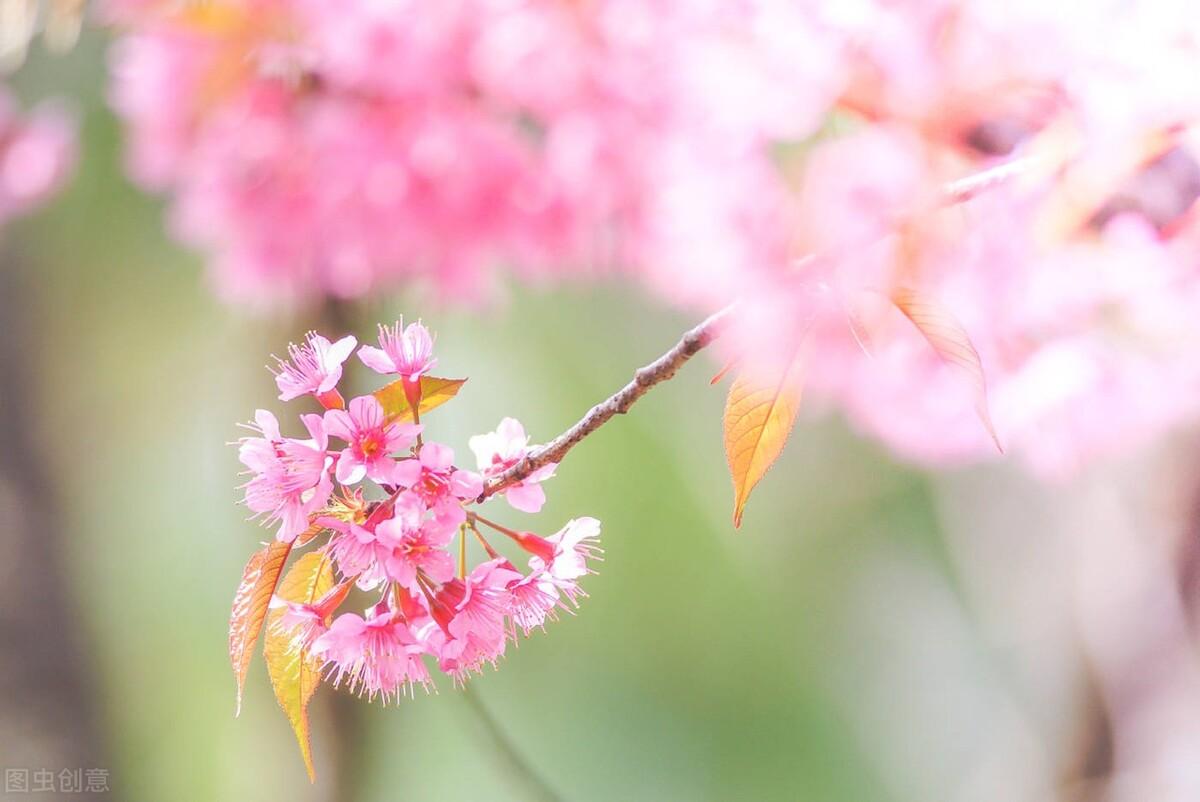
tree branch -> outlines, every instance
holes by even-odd
[[[657,359],[636,371],[633,380],[607,399],[594,407],[575,424],[553,440],[536,449],[500,475],[488,481],[476,501],[481,502],[526,478],[540,467],[559,462],[578,443],[616,415],[625,413],[642,396],[654,386],[671,378],[684,363],[719,336],[736,303],[717,312],[683,335],[677,344]],[[948,204],[961,203],[1012,180],[1028,170],[1034,163],[1033,158],[1023,157],[1004,162],[981,172],[964,177],[943,187],[943,203]]]
[[[616,415],[626,413],[631,406],[654,386],[673,377],[682,365],[721,334],[733,308],[732,304],[715,313],[698,325],[685,333],[673,347],[655,360],[636,371],[632,380],[617,392],[592,408],[575,424],[550,442],[538,447],[519,462],[488,482],[478,498],[479,502],[521,481],[540,468],[560,461],[573,447]]]

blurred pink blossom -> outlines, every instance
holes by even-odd
[[[14,98],[0,84],[0,224],[15,216],[28,212],[42,203],[62,186],[74,165],[76,150],[73,121],[64,109],[47,101],[24,113],[18,109]]]
[[[230,0],[198,6],[110,0],[107,13],[127,29],[113,50],[112,104],[128,125],[130,170],[143,185],[170,193],[172,226],[182,238],[206,251],[221,293],[258,304],[325,295],[357,297],[411,282],[431,286],[448,299],[471,302],[490,295],[498,267],[522,279],[583,278],[614,270],[635,277],[670,302],[708,311],[738,299],[741,310],[725,356],[778,364],[805,342],[811,388],[904,456],[936,463],[983,458],[994,451],[969,389],[888,300],[898,290],[918,293],[958,322],[979,355],[998,438],[1044,474],[1062,473],[1089,459],[1143,440],[1196,413],[1195,325],[1188,314],[1196,270],[1200,97],[1191,78],[1200,59],[1200,18],[1186,0],[1045,3],[1041,0],[773,0],[561,3],[476,0],[321,3],[310,0]],[[360,352],[373,368],[403,371],[410,328]],[[1007,165],[1003,180],[970,182]]]

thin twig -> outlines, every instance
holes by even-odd
[[[463,690],[463,694],[473,712],[489,738],[498,761],[516,783],[520,784],[526,792],[526,799],[548,802],[558,802],[559,796],[522,756],[469,684]]]
[[[943,190],[943,201],[947,204],[963,203],[998,186],[1009,182],[1034,168],[1038,162],[1034,157],[1020,157],[996,165],[983,171],[969,175],[944,185]]]
[[[543,466],[559,462],[574,446],[617,414],[625,414],[634,403],[654,386],[671,378],[684,363],[719,336],[733,308],[732,304],[717,312],[683,335],[676,345],[652,362],[636,371],[631,381],[607,399],[593,407],[575,424],[550,442],[534,450],[519,462],[488,482],[477,500],[481,502],[490,496],[524,479]]]
[[[654,386],[671,378],[684,363],[719,336],[735,304],[724,308],[684,334],[677,344],[653,362],[636,371],[634,379],[606,400],[595,406],[573,426],[548,443],[536,449],[503,473],[487,482],[477,501],[481,501],[524,479],[543,466],[560,461],[574,446],[617,414],[624,414],[637,400]],[[947,204],[961,203],[1014,179],[1029,170],[1036,163],[1030,156],[1011,160],[945,185],[943,189],[943,202]]]

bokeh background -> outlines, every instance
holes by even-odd
[[[806,410],[784,457],[756,492],[740,532],[730,525],[731,494],[721,444],[722,388],[708,385],[718,366],[703,357],[578,448],[561,467],[537,524],[547,532],[583,513],[603,520],[606,558],[579,613],[511,650],[500,669],[473,682],[478,695],[526,758],[564,798],[584,800],[1156,800],[1200,798],[1200,697],[1194,644],[1193,437],[1189,432],[1055,486],[1043,486],[1004,462],[932,475],[902,465],[813,402]],[[523,798],[468,705],[452,687],[385,709],[322,689],[313,710],[318,782],[310,787],[286,719],[277,710],[261,660],[251,670],[245,710],[237,720],[225,642],[229,605],[244,562],[264,535],[237,504],[236,422],[279,404],[264,362],[312,326],[369,339],[376,321],[420,314],[437,332],[441,372],[471,377],[462,394],[429,422],[457,449],[508,414],[520,418],[538,441],[555,435],[669,345],[694,321],[621,284],[517,288],[486,309],[445,308],[417,295],[263,316],[221,305],[205,287],[199,258],[169,241],[160,202],[132,188],[123,176],[120,133],[102,97],[103,40],[87,37],[72,54],[51,59],[37,52],[12,82],[25,101],[60,93],[74,99],[82,130],[78,175],[53,205],[5,230],[0,246],[4,486],[0,501],[4,692],[0,697],[0,763],[60,769],[68,758],[111,769],[112,798],[127,800],[466,800]]]

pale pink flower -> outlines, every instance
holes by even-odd
[[[349,578],[354,578],[358,587],[363,590],[371,590],[378,586],[386,577],[378,560],[380,549],[374,529],[368,526],[323,517],[316,519],[318,523],[333,531],[328,547],[329,553],[343,576]]]
[[[274,371],[276,383],[280,391],[279,400],[288,401],[310,393],[320,399],[333,391],[342,377],[342,365],[352,352],[357,342],[353,336],[346,336],[334,343],[314,332],[306,334],[306,342],[300,345],[288,344],[288,361],[275,357],[278,368]]]
[[[561,603],[559,587],[546,578],[544,569],[531,571],[529,575],[520,575],[509,583],[507,588],[511,596],[511,617],[515,625],[520,627],[527,637],[534,628],[543,628],[546,619],[556,620],[556,608],[568,609]],[[514,566],[507,564],[508,569],[516,571]]]
[[[414,381],[434,367],[437,361],[433,356],[433,338],[421,322],[411,323],[405,329],[402,318],[392,326],[379,325],[379,338],[380,348],[364,345],[358,350],[358,356],[363,363],[376,372],[384,374],[394,373],[409,381]]]
[[[366,477],[378,483],[388,483],[396,464],[391,454],[408,449],[421,429],[420,425],[389,422],[381,404],[373,395],[352,398],[347,410],[331,409],[324,413],[325,429],[328,435],[345,440],[349,445],[339,454],[336,466],[336,478],[343,484],[354,484]]]
[[[245,485],[245,503],[255,514],[264,514],[266,524],[278,522],[277,540],[290,542],[308,527],[309,516],[323,507],[332,493],[333,486],[329,475],[327,449],[328,443],[320,415],[300,416],[312,439],[300,440],[280,437],[278,422],[271,413],[260,409],[256,414],[256,424],[249,426],[264,436],[243,438],[240,443],[239,458],[254,474]]]
[[[486,480],[499,475],[515,465],[529,453],[528,437],[519,421],[512,418],[504,418],[495,431],[470,438],[469,445],[476,457],[477,465]],[[545,493],[539,484],[554,474],[557,464],[551,463],[534,471],[525,479],[506,488],[503,493],[511,506],[518,510],[531,513],[538,513],[545,502]]]
[[[530,558],[529,564],[533,572],[546,582],[558,588],[573,604],[578,596],[586,596],[578,585],[578,580],[589,573],[595,573],[588,566],[588,561],[600,560],[603,553],[599,546],[600,522],[590,516],[570,520],[559,532],[544,539],[553,546],[553,556],[548,560],[536,555]]]
[[[422,648],[399,615],[384,604],[368,609],[366,619],[352,612],[338,616],[328,630],[312,643],[312,653],[323,659],[329,670],[329,677],[336,688],[345,680],[351,691],[372,699],[380,695],[386,703],[411,690],[415,684],[429,685],[429,675],[421,659]]]

